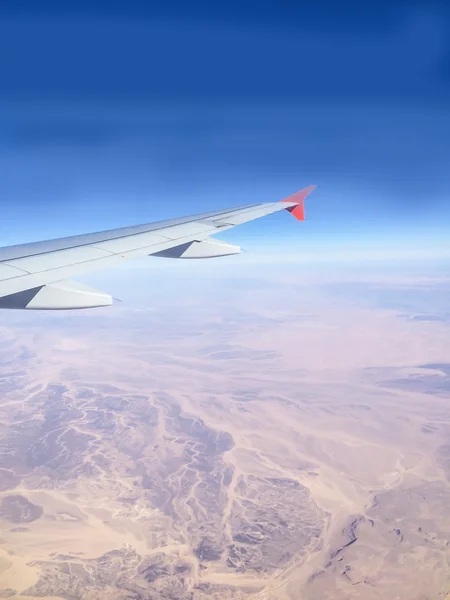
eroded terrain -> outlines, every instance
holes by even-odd
[[[70,315],[1,315],[0,362],[0,597],[80,599],[250,599],[445,598],[450,589],[450,408],[448,404],[450,336],[441,321],[401,319],[392,311],[314,305],[315,313],[306,314],[310,297],[288,308],[269,295],[268,306],[254,301],[250,313],[245,290],[239,304],[200,310],[190,303],[181,311],[162,304],[149,312],[124,308]]]

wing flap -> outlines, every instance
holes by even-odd
[[[104,250],[111,254],[118,254],[128,252],[142,248],[146,248],[169,241],[169,238],[152,233],[144,233],[128,237],[100,242],[94,244],[94,247]]]
[[[17,268],[6,264],[1,264],[0,262],[0,282],[6,280],[14,278],[19,276],[25,274],[24,272]]]
[[[178,225],[161,230],[161,233],[167,238],[173,240],[177,240],[183,237],[188,237],[200,235],[210,235],[211,231],[216,228],[210,224],[206,224],[199,222],[195,222],[193,223],[189,223]]]
[[[100,259],[111,254],[94,246],[86,246],[65,250],[61,250],[42,255],[34,256],[18,259],[5,263],[5,265],[32,274],[68,266],[80,263]]]

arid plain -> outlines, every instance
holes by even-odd
[[[443,300],[450,290],[448,279],[409,279],[323,284],[299,282],[278,273],[277,278],[263,275],[230,279],[225,276],[197,283],[185,277],[160,286],[140,304],[76,313],[0,314],[0,597],[21,600],[34,598],[74,600],[126,599],[241,600],[397,599],[420,600],[450,597],[450,320]]]

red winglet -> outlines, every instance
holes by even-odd
[[[296,206],[288,207],[287,210],[298,220],[305,220],[304,207],[304,201],[307,196],[318,186],[312,185],[305,188],[284,199],[280,200],[280,202],[285,202],[296,203]]]

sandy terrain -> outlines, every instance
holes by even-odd
[[[450,337],[447,323],[397,309],[358,305],[316,289],[303,293],[264,287],[265,294],[241,288],[232,301],[197,304],[195,299],[154,299],[151,311],[124,307],[68,315],[4,313],[0,314],[0,598],[121,599],[261,599],[438,599],[450,594]]]

